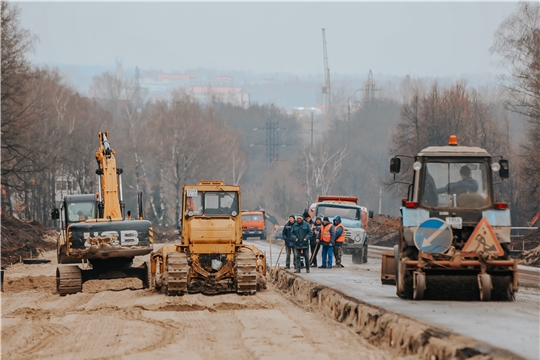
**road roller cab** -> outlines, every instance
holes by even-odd
[[[398,155],[391,159],[390,170],[397,182],[409,184],[407,195],[402,201],[401,213],[402,217],[398,245],[394,247],[393,266],[388,266],[393,256],[387,253],[383,256],[383,282],[391,278],[393,269],[398,296],[411,299],[452,299],[511,300],[518,288],[517,279],[517,261],[510,259],[510,212],[506,203],[498,202],[494,195],[494,184],[508,177],[508,161],[499,156],[493,158],[486,150],[476,147],[458,146],[456,136],[450,136],[449,146],[434,146],[425,148],[415,157]],[[406,182],[395,176],[401,172],[401,158],[409,158],[414,165],[405,173],[412,176],[412,182]]]

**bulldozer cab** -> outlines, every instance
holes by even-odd
[[[166,245],[151,254],[151,276],[157,290],[164,288],[168,296],[197,292],[212,294],[235,291],[239,294],[255,294],[257,290],[257,275],[266,275],[266,261],[265,254],[254,246],[242,244],[242,229],[240,187],[235,185],[226,185],[221,181],[201,181],[195,185],[184,185],[183,190],[181,244]]]
[[[183,216],[182,227],[182,246],[189,246],[192,252],[201,253],[235,253],[235,245],[241,244],[242,238],[241,216],[239,216],[240,202],[240,186],[225,185],[220,181],[202,181],[195,185],[185,185],[183,191],[184,199],[182,211]]]

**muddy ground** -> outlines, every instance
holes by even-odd
[[[240,296],[233,294],[210,296],[195,294],[182,297],[172,297],[142,289],[140,280],[94,280],[84,284],[82,293],[61,297],[55,293],[55,265],[50,264],[30,265],[17,264],[7,269],[4,292],[2,297],[1,357],[8,359],[106,359],[125,358],[129,359],[168,358],[203,359],[283,359],[293,357],[297,359],[339,359],[358,358],[360,353],[362,359],[393,359],[397,357],[373,346],[343,325],[315,313],[303,310],[271,287],[255,296]],[[48,252],[46,257],[53,258],[55,252]]]

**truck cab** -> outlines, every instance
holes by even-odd
[[[368,248],[368,240],[366,230],[369,217],[373,216],[371,211],[369,211],[364,207],[357,205],[358,198],[347,196],[337,196],[327,195],[325,196],[319,196],[317,202],[310,206],[309,212],[313,219],[319,217],[323,218],[328,217],[331,223],[334,216],[340,216],[345,230],[345,241],[343,245],[343,252],[346,254],[351,254],[353,263],[358,264],[367,262]]]
[[[250,237],[257,237],[262,240],[265,239],[266,235],[265,219],[266,215],[264,211],[242,211],[242,235],[244,240]]]

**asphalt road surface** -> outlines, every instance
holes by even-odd
[[[381,256],[379,251],[373,251],[367,264],[352,264],[351,255],[344,255],[343,263],[346,268],[320,269],[313,269],[309,275],[303,272],[299,275],[305,278],[341,291],[346,294],[370,304],[388,309],[388,310],[427,322],[460,334],[472,337],[498,347],[503,348],[530,359],[540,359],[540,292],[538,288],[538,269],[527,267],[520,267],[520,277],[523,272],[525,281],[520,281],[520,288],[514,302],[492,302],[422,301],[402,300],[395,295],[395,285],[382,285],[380,279]],[[255,245],[265,252],[270,264],[270,248],[268,240],[254,240],[248,239],[247,243]],[[279,240],[272,243],[272,267],[276,263],[283,241]],[[282,268],[285,264],[285,249],[278,261]]]

